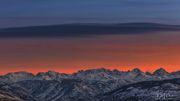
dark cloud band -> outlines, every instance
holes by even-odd
[[[83,37],[94,36],[102,35],[121,34],[141,34],[150,32],[161,31],[175,31],[180,30],[180,26],[176,25],[167,25],[151,23],[125,23],[121,24],[65,24],[61,25],[43,26],[26,27],[18,28],[14,28],[0,29],[0,37],[3,38],[28,37]]]

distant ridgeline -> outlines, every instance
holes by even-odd
[[[180,99],[179,94],[180,96],[180,71],[169,73],[165,70],[161,68],[152,73],[147,72],[143,72],[137,68],[130,71],[125,72],[116,70],[110,70],[102,68],[98,69],[84,70],[71,74],[67,74],[50,71],[48,72],[42,72],[35,75],[30,73],[24,72],[19,72],[11,73],[4,75],[0,77],[0,101],[4,99],[9,99],[5,101],[149,101],[166,100],[170,100],[174,101],[175,100],[179,101]]]

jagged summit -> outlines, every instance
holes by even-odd
[[[5,74],[6,76],[11,75],[34,75],[34,74],[24,71],[21,71],[17,72],[13,72]]]
[[[37,78],[47,80],[53,80],[63,78],[65,78],[69,76],[68,74],[56,72],[54,71],[50,71],[46,72],[41,72],[36,75]]]
[[[137,73],[142,73],[142,72],[139,68],[135,68],[130,72]]]
[[[12,82],[16,82],[22,80],[30,79],[34,78],[35,75],[31,73],[22,71],[21,72],[17,72],[9,73],[3,76],[1,76],[0,80],[3,79],[5,81],[10,82],[8,81]]]
[[[91,69],[85,70],[81,70],[72,74],[73,75],[86,75],[93,74],[106,73],[111,73],[112,71],[108,69],[104,68],[98,68],[96,69]]]
[[[164,68],[160,68],[156,70],[153,74],[157,76],[164,76],[169,74]]]
[[[94,69],[82,70],[81,70],[76,73],[87,72],[103,72],[112,71],[110,70],[102,67],[100,68]]]
[[[42,75],[56,75],[61,73],[53,71],[49,71],[47,72],[41,72],[37,73],[36,77],[37,76]]]
[[[152,75],[152,73],[148,71],[144,73],[147,75]]]

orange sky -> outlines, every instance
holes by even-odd
[[[78,68],[65,68],[55,67],[51,68],[53,67],[43,68],[42,67],[40,68],[41,67],[37,68],[39,67],[34,68],[34,67],[18,68],[19,67],[15,68],[11,68],[7,69],[8,68],[2,68],[0,72],[1,75],[8,74],[6,73],[13,72],[18,72],[23,71],[30,72],[36,74],[40,72],[46,72],[52,70],[50,71],[55,71],[61,73],[65,73],[69,74],[77,72],[80,70],[94,69],[101,68],[103,67],[97,67],[95,66],[91,67],[85,66],[87,67],[82,68],[84,67]],[[115,69],[122,71],[126,71],[134,69],[131,67],[137,67],[135,66],[130,67],[126,66],[122,66],[118,67],[119,66],[113,67],[109,67],[105,66],[106,69],[114,70]],[[153,72],[157,69],[161,68],[157,66],[150,67],[152,66],[142,67],[143,66],[139,67],[140,69],[141,70],[145,72],[148,71],[152,73]],[[175,65],[176,66],[170,65],[168,66],[162,66],[169,72],[173,72],[180,69],[179,68],[179,67]]]
[[[79,38],[30,38],[24,39],[26,38],[0,39],[0,74],[5,74],[9,72],[22,71],[27,71],[35,73],[45,71],[52,70],[60,72],[70,73],[75,72],[82,69],[87,69],[105,67],[111,69],[127,70],[132,69],[137,67],[144,71],[151,71],[151,72],[160,67],[164,67],[166,69],[170,72],[173,71],[180,70],[180,39],[179,41],[180,36],[179,32],[158,32],[154,33],[142,34],[115,35],[109,36],[111,35],[106,35],[93,37]]]

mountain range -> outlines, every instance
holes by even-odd
[[[155,72],[151,73],[147,72],[143,72],[137,68],[130,71],[109,70],[104,68],[100,68],[98,69],[82,70],[72,74],[59,73],[54,71],[42,72],[35,75],[31,73],[25,72],[21,72],[9,73],[5,75],[0,76],[0,101],[156,101],[156,100],[160,101],[166,99],[176,100],[180,100],[178,96],[180,93],[180,71],[169,73],[165,69],[161,68],[157,69]],[[131,100],[135,98],[137,100]],[[9,100],[2,100],[7,99]]]

